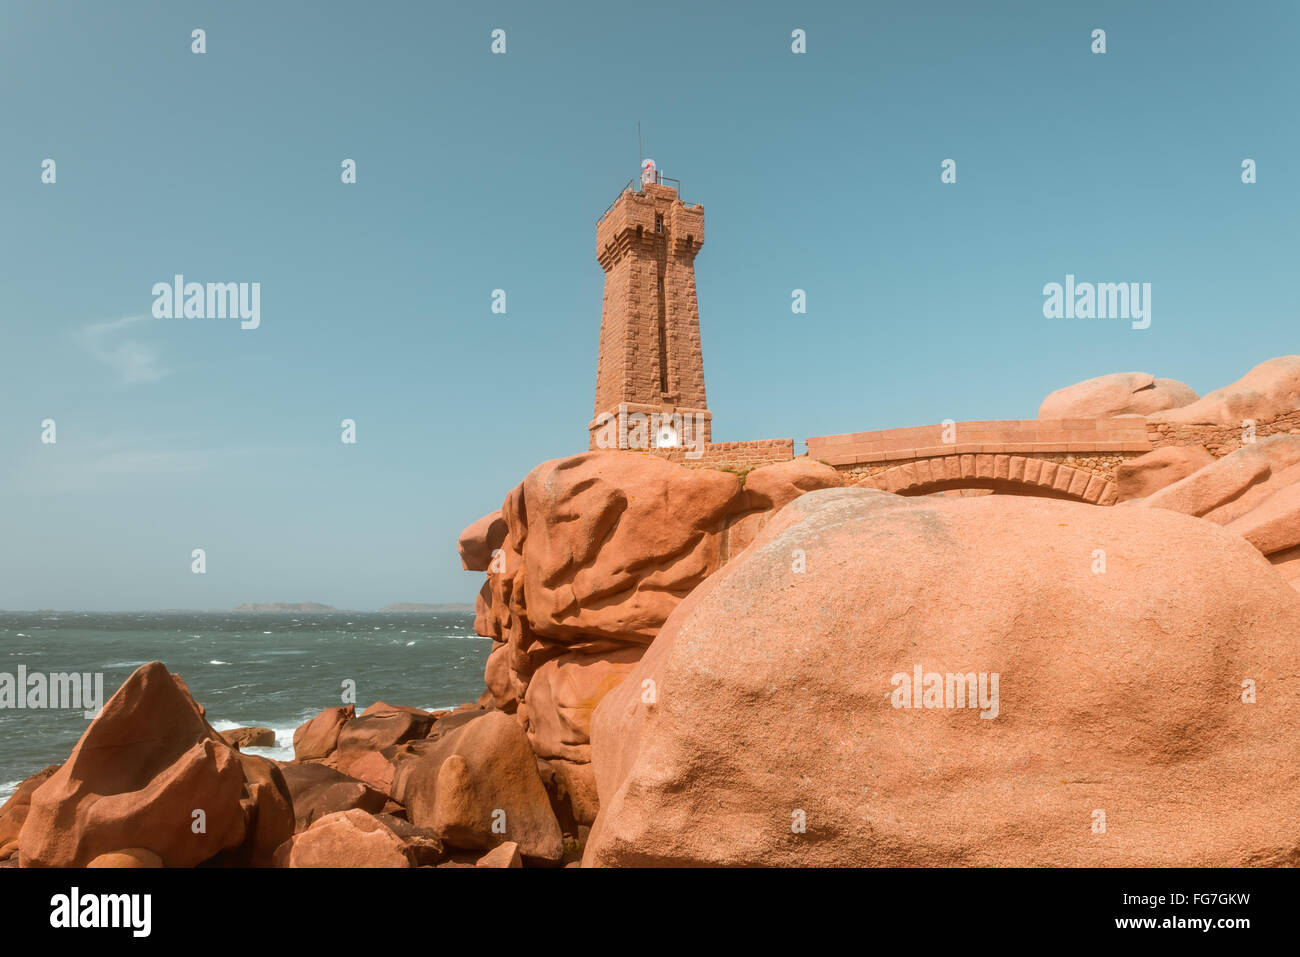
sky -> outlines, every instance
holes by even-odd
[[[585,450],[593,400],[603,275],[595,259],[595,221],[638,169],[637,121],[645,152],[705,210],[707,239],[696,263],[705,372],[715,441],[811,436],[973,419],[1032,418],[1049,391],[1104,373],[1141,370],[1210,392],[1270,357],[1299,352],[1298,285],[1300,6],[1294,3],[605,3],[0,2],[0,609],[228,609],[243,602],[315,601],[358,610],[411,601],[472,601],[482,577],[459,568],[455,538],[540,462]],[[1151,283],[1151,327],[1113,320],[1045,319],[1043,287],[1072,273],[1079,281]],[[181,273],[191,282],[260,282],[260,326],[244,330],[237,319],[155,319],[153,286]],[[792,313],[792,290],[806,291],[807,313]],[[506,291],[506,314],[491,312],[493,289]],[[1106,53],[1092,53],[1092,30],[1105,29]],[[956,183],[940,182],[944,159],[956,162]],[[206,574],[192,573],[193,549],[205,550]],[[205,30],[206,53],[192,53],[192,30]],[[356,422],[356,443],[341,442],[343,419]],[[793,30],[806,31],[806,53],[791,52]],[[1257,183],[1241,182],[1245,158],[1255,160]],[[343,160],[356,161],[356,183],[342,183]],[[55,160],[55,183],[42,182],[43,160]]]

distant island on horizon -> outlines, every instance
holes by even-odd
[[[394,603],[372,610],[338,608],[331,605],[314,602],[255,602],[242,604],[232,609],[189,609],[177,608],[155,609],[136,609],[112,612],[100,612],[95,610],[42,608],[38,609],[0,609],[0,613],[56,614],[87,613],[123,614],[134,612],[157,614],[277,613],[329,613],[352,614],[387,613],[448,612],[475,612],[475,604],[462,602],[440,603],[403,602]]]
[[[279,613],[314,612],[333,612],[354,613],[356,609],[340,609],[330,605],[313,602],[293,603],[271,602],[273,603],[244,603],[232,610],[236,612]],[[377,612],[473,612],[475,608],[474,604],[460,603],[436,603],[400,602],[387,605],[377,610]]]

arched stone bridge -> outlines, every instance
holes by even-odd
[[[1116,502],[1115,471],[1120,462],[1153,450],[1143,416],[1111,418],[977,421],[809,438],[807,444],[810,457],[828,464],[851,477],[849,484],[877,488],[905,495],[920,495],[959,489],[987,489],[998,493],[1034,495],[1108,505]]]

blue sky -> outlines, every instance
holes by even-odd
[[[481,578],[459,569],[454,538],[539,462],[584,449],[594,387],[602,276],[594,257],[595,220],[637,169],[637,120],[649,155],[706,211],[707,242],[696,264],[704,354],[715,440],[814,435],[968,419],[1032,417],[1048,391],[1097,374],[1137,370],[1183,380],[1204,394],[1270,357],[1297,352],[1297,201],[1300,197],[1296,3],[697,3],[617,4],[49,3],[4,1],[0,65],[0,608],[223,608],[247,601],[319,601],[354,609],[402,601],[471,601]],[[261,328],[245,331],[233,320],[153,320],[151,287],[179,272],[191,280],[261,282]],[[1043,318],[1042,286],[1069,273],[1082,280],[1151,282],[1153,324]],[[207,549],[207,575],[189,572],[194,547]],[[792,289],[807,290],[808,314],[791,314]],[[792,29],[807,30],[807,54],[790,53]],[[340,183],[342,159],[357,160],[357,184]],[[190,53],[193,28],[207,30],[207,54]],[[357,444],[340,442],[341,419],[357,421]],[[494,288],[507,290],[507,315],[489,311]],[[943,159],[957,161],[957,184],[939,183]],[[1092,29],[1106,29],[1107,53],[1090,53]],[[1257,161],[1258,183],[1241,184],[1241,161]],[[44,418],[57,421],[57,444],[39,442]],[[492,29],[506,30],[507,53],[489,52]],[[41,183],[43,159],[57,161],[57,183]]]

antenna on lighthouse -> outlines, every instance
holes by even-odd
[[[639,164],[643,161],[644,157],[642,142],[640,121],[638,119],[637,126],[638,140]]]

